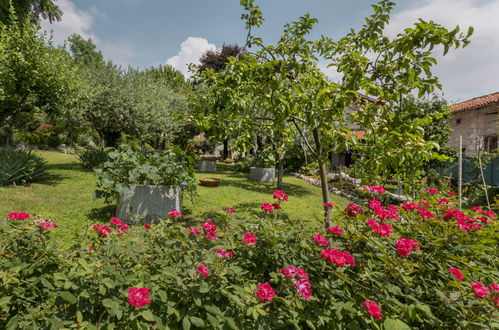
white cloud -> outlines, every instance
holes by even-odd
[[[63,13],[61,21],[56,21],[51,24],[48,20],[43,20],[41,24],[42,28],[47,31],[51,31],[53,36],[53,41],[58,44],[62,44],[70,35],[75,33],[80,35],[86,39],[91,39],[102,52],[105,58],[111,60],[115,63],[124,66],[128,65],[130,59],[137,55],[134,45],[126,42],[110,41],[100,39],[94,34],[92,30],[95,18],[105,18],[106,14],[98,10],[95,6],[91,7],[89,12],[77,8],[71,0],[58,0],[56,3]]]
[[[199,64],[199,59],[203,53],[209,50],[215,50],[216,46],[213,44],[208,42],[208,40],[204,38],[194,37],[189,37],[184,41],[180,44],[180,50],[176,56],[171,57],[167,59],[166,64],[172,66],[181,72],[184,76],[188,76],[192,75],[188,72],[188,66],[190,63]]]
[[[421,18],[427,21],[432,20],[444,26],[449,29],[453,29],[457,25],[466,33],[468,26],[474,26],[474,31],[470,45],[463,49],[452,50],[445,56],[437,55],[438,64],[433,71],[438,75],[443,86],[444,97],[451,101],[459,101],[486,94],[499,91],[499,40],[496,36],[499,32],[499,1],[457,0],[413,0],[412,5],[408,8],[393,15],[390,25],[386,31],[393,36]]]
[[[77,9],[75,5],[69,0],[58,0],[56,3],[63,13],[62,21],[50,23],[48,20],[43,20],[41,25],[44,30],[53,31],[53,40],[57,43],[62,43],[69,36],[74,33],[79,34],[86,39],[91,38],[95,40],[97,38],[92,34],[91,30],[93,22],[93,18],[90,13]]]

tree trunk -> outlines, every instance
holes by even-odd
[[[229,140],[227,137],[223,142],[223,149],[222,156],[222,160],[229,158],[229,150],[228,148]]]
[[[279,157],[275,157],[278,159],[277,168],[277,188],[275,189],[282,190],[282,185],[284,170],[284,159],[283,155],[276,155]]]
[[[313,133],[314,141],[316,145],[317,154],[317,158],[319,166],[319,170],[321,185],[322,195],[324,204],[329,202],[329,189],[327,179],[327,171],[326,164],[324,160],[324,153],[321,142],[319,133],[318,128],[314,128]],[[331,227],[332,225],[331,214],[331,210],[328,206],[324,205],[324,224],[326,228]]]

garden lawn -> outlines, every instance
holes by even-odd
[[[74,244],[84,230],[86,224],[103,223],[113,216],[115,205],[106,205],[103,200],[94,200],[93,193],[96,187],[96,176],[93,172],[82,169],[75,156],[51,151],[38,151],[48,162],[48,177],[44,181],[26,186],[0,187],[0,214],[4,215],[13,211],[23,211],[40,214],[50,218],[59,225],[59,229],[51,234],[58,240],[58,244],[64,247]],[[247,174],[232,172],[232,165],[218,164],[218,173],[197,173],[195,177],[214,177],[222,179],[220,186],[215,188],[198,186],[197,195],[193,202],[185,195],[184,200],[184,214],[188,221],[194,223],[209,220],[216,221],[216,218],[224,213],[227,206],[233,206],[236,218],[248,218],[262,212],[260,205],[264,202],[272,202],[272,195],[276,184],[254,182],[250,181]],[[289,201],[284,204],[289,221],[311,221],[321,226],[323,209],[320,189],[292,176],[284,176],[284,192],[289,194]],[[341,197],[332,195],[332,201],[342,208],[348,201]]]

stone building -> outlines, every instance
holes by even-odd
[[[456,104],[451,107],[452,117],[451,115],[450,125],[453,131],[449,140],[448,145],[454,147],[459,147],[459,137],[462,136],[463,146],[462,144],[463,156],[471,156],[477,153],[477,149],[487,152],[496,152],[498,147],[499,115],[499,92],[495,93],[478,97]]]

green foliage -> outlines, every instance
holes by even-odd
[[[234,170],[238,172],[247,173],[249,173],[251,165],[250,164],[250,160],[247,158],[243,158],[238,160],[234,163]]]
[[[176,148],[160,152],[140,152],[127,145],[121,145],[119,149],[109,148],[104,149],[109,159],[100,166],[94,171],[98,174],[96,196],[105,198],[107,202],[111,202],[116,199],[132,184],[145,185],[160,185],[178,187],[190,193],[192,197],[196,188],[194,178],[193,159],[184,152]]]
[[[256,153],[256,154],[254,158],[252,159],[251,164],[252,167],[267,168],[274,168],[276,164],[276,160],[275,156],[271,153],[265,150],[261,150]]]
[[[85,169],[94,169],[96,168],[108,160],[108,154],[104,149],[100,148],[86,148],[77,152],[77,157],[80,162]]]
[[[15,20],[13,22],[11,14],[13,8],[16,14],[23,19],[29,19],[38,20],[41,16],[51,22],[55,20],[59,21],[61,18],[63,13],[56,4],[54,0],[0,0],[0,22],[7,23],[16,23]]]
[[[496,253],[497,223],[469,233],[458,230],[454,221],[423,219],[413,211],[400,211],[401,221],[387,220],[395,229],[392,237],[381,237],[365,224],[365,220],[374,216],[370,210],[352,219],[339,209],[334,222],[345,230],[341,237],[328,232],[323,228],[286,220],[285,214],[263,215],[253,221],[238,219],[229,214],[209,220],[216,222],[218,240],[207,240],[203,234],[191,235],[186,223],[166,221],[152,226],[150,230],[131,226],[129,231],[119,234],[111,224],[111,233],[105,238],[89,227],[81,236],[90,237],[92,250],[79,242],[66,251],[58,251],[48,243],[49,236],[59,229],[42,230],[28,225],[32,220],[0,219],[0,252],[4,257],[0,262],[1,285],[0,290],[0,327],[41,328],[53,326],[100,328],[200,328],[285,329],[319,328],[336,329],[404,329],[408,328],[471,329],[496,328],[499,322],[491,296],[476,298],[470,285],[470,281],[482,281],[486,286],[498,280]],[[355,259],[356,266],[339,267],[320,258],[321,248],[311,237],[318,232],[329,238],[329,247],[349,252]],[[308,273],[312,291],[311,300],[305,300],[295,291],[295,281],[280,274],[278,270],[291,265],[302,268]],[[150,304],[137,308],[130,306],[127,301],[128,290],[133,287],[150,288]],[[421,248],[404,258],[395,252],[394,242],[400,237],[408,237],[418,242]],[[257,284],[269,282],[276,294],[271,301],[262,301],[256,296]],[[375,301],[382,307],[382,321],[370,316],[362,305],[366,298]],[[442,210],[436,201],[442,196],[428,196],[429,210],[441,218]],[[449,273],[448,267],[458,267],[465,277],[461,283]],[[257,236],[257,244],[242,243],[242,237],[247,231]],[[216,252],[220,248],[233,251],[233,259],[218,258]],[[208,266],[209,275],[205,278],[196,271],[200,264]]]
[[[41,157],[30,150],[16,150],[9,147],[0,147],[0,185],[15,185],[24,184],[42,179],[46,174],[46,161]]]
[[[38,110],[48,114],[55,114],[59,113],[79,96],[79,90],[80,81],[77,71],[67,53],[64,49],[52,47],[46,33],[39,32],[39,25],[27,20],[19,20],[18,24],[6,25],[0,22],[0,126],[14,123],[19,116],[26,114],[32,114]]]

